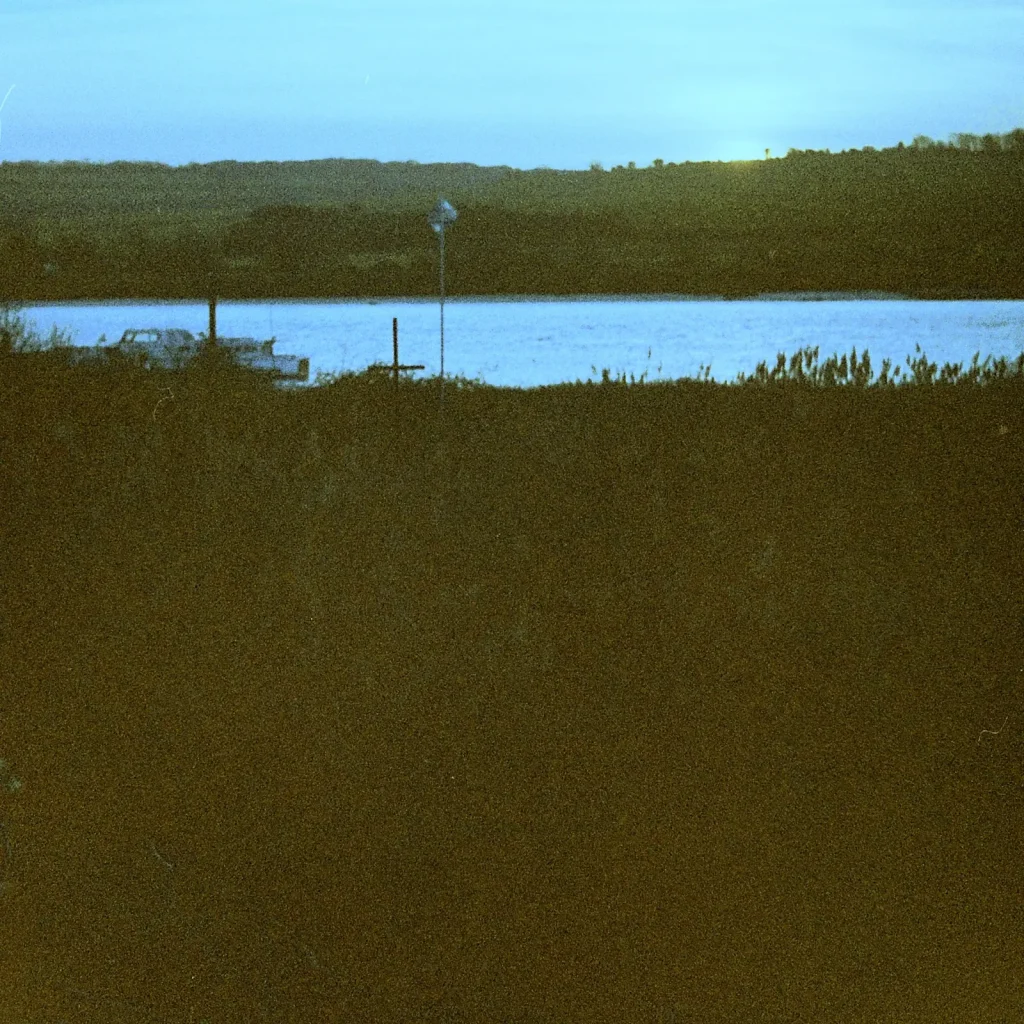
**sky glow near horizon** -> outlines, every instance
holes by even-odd
[[[219,160],[280,160],[337,157],[565,168],[667,161],[757,159],[794,149],[888,147],[922,134],[945,140],[954,132],[999,133],[1024,125],[1024,0],[912,0],[835,5],[802,0],[780,3],[733,0],[548,1],[440,0],[432,6],[403,0],[144,0],[0,0],[0,94],[17,85],[0,118],[0,160],[153,160],[173,164]]]

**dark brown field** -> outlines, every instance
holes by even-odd
[[[442,419],[435,385],[358,380],[283,395],[231,374],[168,376],[19,368],[0,369],[1,528],[0,771],[0,1017],[6,1022],[495,1022],[1002,1022],[1024,1018],[1021,884],[1024,813],[1023,408],[1021,386],[853,388],[596,385],[523,392],[448,386]]]

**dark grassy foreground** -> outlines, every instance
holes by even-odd
[[[521,391],[448,386],[441,421],[435,383],[390,385],[372,376],[281,394],[239,376],[72,372],[19,356],[0,368],[3,546],[0,839],[0,1018],[7,1022],[139,1022],[1010,1021],[1024,1016],[1020,897],[1024,780],[1021,514],[1024,417],[1019,376],[981,386],[847,387],[614,384]]]

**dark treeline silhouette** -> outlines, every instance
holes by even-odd
[[[437,244],[424,216],[441,190],[461,212],[447,254],[447,286],[453,294],[668,292],[735,296],[784,291],[888,291],[920,297],[1018,297],[1024,294],[1024,272],[1018,259],[1020,223],[1024,214],[1024,128],[1001,135],[956,134],[946,143],[918,135],[910,145],[840,152],[791,150],[784,159],[723,163],[666,163],[576,171],[342,160],[278,163],[220,163],[172,168],[161,164],[0,163],[0,298],[10,300],[203,296],[212,288],[224,297],[432,294],[436,287]]]

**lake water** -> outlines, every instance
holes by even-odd
[[[900,365],[920,347],[934,363],[969,362],[974,353],[1015,358],[1024,350],[1024,301],[919,301],[900,299],[763,299],[732,301],[670,296],[666,297],[548,298],[448,298],[445,305],[445,374],[479,378],[492,385],[528,387],[576,380],[599,379],[603,368],[650,379],[696,376],[702,363],[718,381],[732,380],[738,372],[752,373],[762,359],[772,367],[779,350],[791,355],[804,346],[819,346],[821,363],[830,355],[869,350],[876,374],[884,357]],[[392,317],[398,317],[401,363],[425,365],[424,376],[440,372],[438,300],[381,299],[362,300],[223,302],[218,305],[217,330],[223,336],[275,337],[277,353],[310,357],[310,374],[362,369],[371,363],[392,361]],[[207,305],[193,302],[120,302],[33,306],[22,311],[45,334],[54,326],[71,331],[76,344],[95,345],[102,335],[112,343],[128,328],[183,327],[197,334],[208,329]]]

